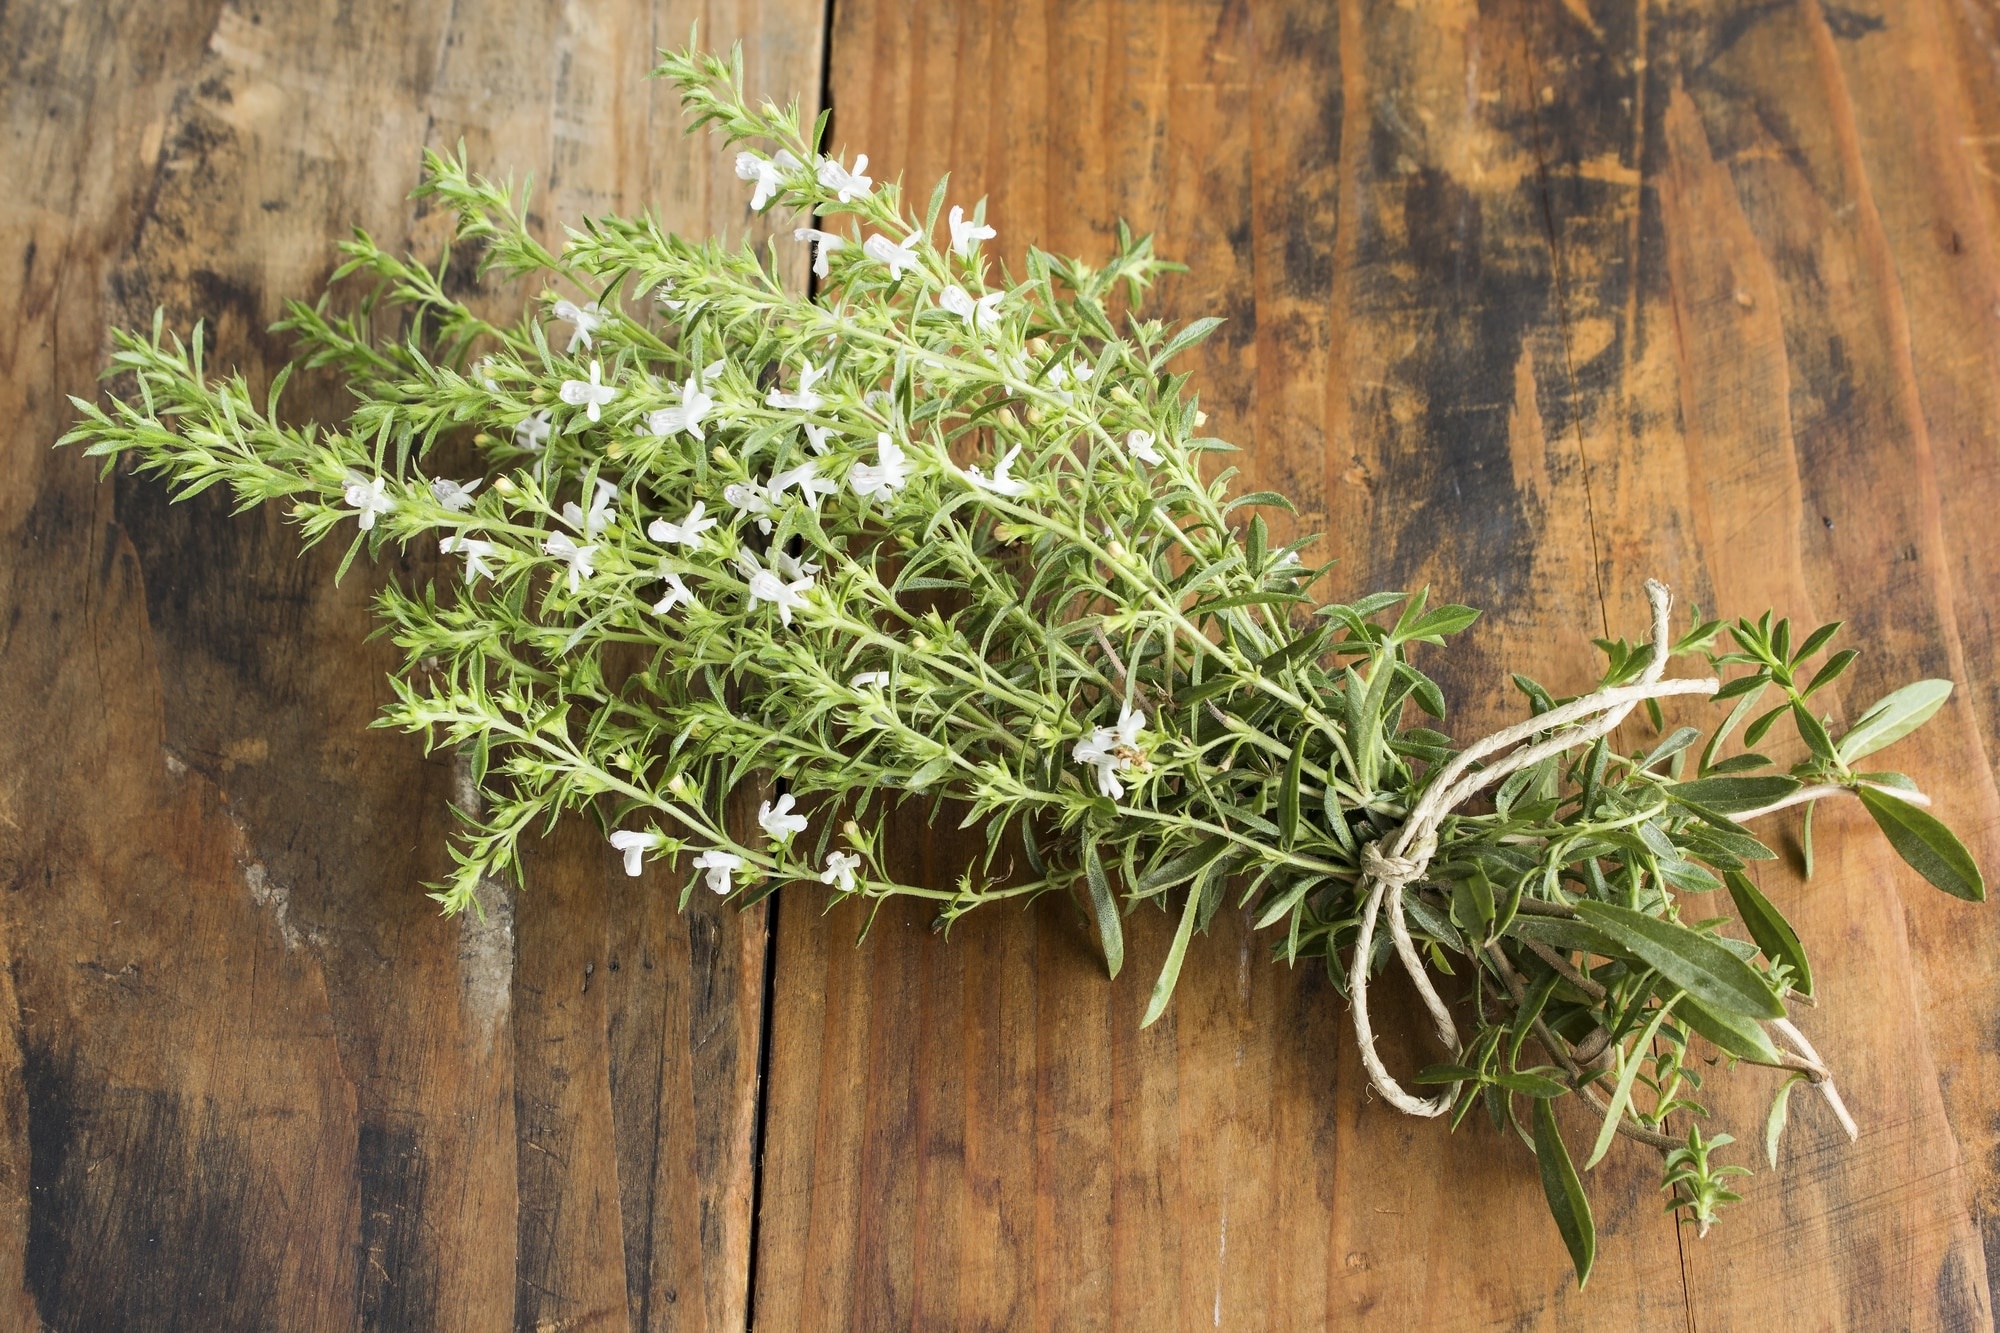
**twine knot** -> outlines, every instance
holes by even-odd
[[[1381,842],[1364,843],[1360,852],[1359,865],[1364,874],[1390,889],[1399,889],[1421,878],[1427,868],[1434,845],[1428,846],[1421,844],[1408,856],[1390,855],[1381,850]]]

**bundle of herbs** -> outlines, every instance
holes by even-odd
[[[1667,1203],[1703,1230],[1735,1194],[1699,1097],[1705,1076],[1744,1063],[1775,1070],[1766,1148],[1774,1160],[1793,1087],[1810,1084],[1852,1133],[1828,1067],[1786,1015],[1815,982],[1801,940],[1746,872],[1774,854],[1745,825],[1791,806],[1857,797],[1906,861],[1946,893],[1981,900],[1980,871],[1906,776],[1856,767],[1936,713],[1951,685],[1928,680],[1896,690],[1835,737],[1812,701],[1856,656],[1773,616],[1672,628],[1667,590],[1648,585],[1654,621],[1638,642],[1608,641],[1601,688],[1566,700],[1517,675],[1527,719],[1461,749],[1439,729],[1446,701],[1408,653],[1467,628],[1476,612],[1396,591],[1327,604],[1307,540],[1276,545],[1257,509],[1286,505],[1275,493],[1236,494],[1174,358],[1217,326],[1140,318],[1144,291],[1169,266],[1126,230],[1102,267],[1029,249],[1018,275],[987,261],[992,229],[939,184],[919,216],[897,187],[821,151],[825,121],[744,97],[741,64],[689,49],[662,58],[693,119],[728,138],[754,208],[795,211],[816,281],[787,290],[780,254],[670,236],[650,217],[588,219],[554,253],[530,234],[524,195],[433,153],[419,192],[455,219],[443,253],[429,263],[397,257],[358,233],[334,279],[373,279],[350,309],[295,302],[281,326],[357,400],[339,427],[287,424],[278,409],[289,367],[258,404],[243,377],[210,373],[200,332],[119,334],[109,373],[119,390],[62,441],[164,475],[183,497],[226,483],[242,507],[280,503],[312,542],[355,528],[348,554],[436,541],[448,586],[384,586],[377,609],[406,658],[383,720],[465,755],[480,796],[435,895],[448,913],[474,909],[492,877],[519,873],[519,839],[565,810],[590,811],[634,876],[654,860],[743,905],[802,880],[833,897],[930,899],[941,928],[983,904],[1075,891],[1117,975],[1128,913],[1158,908],[1178,923],[1144,1020],[1167,1006],[1192,935],[1228,902],[1270,933],[1278,959],[1317,959],[1350,1002],[1361,1056],[1379,1093],[1405,1112],[1460,1121],[1477,1105],[1527,1143],[1581,1281],[1595,1249],[1590,1208],[1551,1104],[1580,1097],[1600,1127],[1582,1163],[1593,1167],[1621,1135],[1662,1153]],[[886,868],[883,815],[906,804],[985,832],[985,854],[949,884],[902,883]],[[1446,1054],[1403,1086],[1375,1053],[1369,985],[1394,959],[1414,985]],[[1681,727],[1638,754],[1611,744],[1620,721],[1673,695],[1725,705],[1711,730]],[[452,294],[451,265],[476,253],[480,271],[530,288],[517,323],[491,323]],[[1677,895],[1727,889],[1749,940],[1683,914]],[[1755,749],[1780,724],[1797,730],[1807,757],[1783,772]],[[482,463],[463,479],[433,466],[452,451],[469,439]]]

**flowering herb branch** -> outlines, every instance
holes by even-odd
[[[436,541],[450,586],[385,586],[377,609],[406,660],[382,720],[465,755],[480,794],[435,895],[449,913],[475,907],[489,878],[518,870],[522,834],[568,809],[593,812],[630,873],[687,854],[697,882],[747,905],[784,882],[819,882],[835,897],[930,899],[942,927],[986,903],[1077,890],[1116,976],[1128,913],[1153,906],[1177,921],[1144,1021],[1166,1008],[1192,935],[1233,899],[1288,962],[1318,958],[1349,1000],[1370,1081],[1399,1109],[1459,1121],[1476,1105],[1528,1143],[1581,1280],[1595,1251],[1590,1209],[1550,1105],[1574,1094],[1600,1122],[1585,1170],[1621,1135],[1661,1151],[1669,1204],[1703,1229],[1732,1194],[1696,1097],[1717,1058],[1780,1070],[1766,1142],[1773,1161],[1794,1083],[1811,1083],[1853,1133],[1826,1065],[1785,1014],[1814,984],[1799,937],[1744,872],[1773,854],[1743,824],[1795,804],[1858,797],[1905,859],[1946,892],[1982,899],[1981,873],[1905,776],[1854,767],[1937,712],[1951,686],[1928,680],[1891,693],[1836,739],[1811,698],[1854,660],[1826,625],[1793,644],[1786,620],[1705,621],[1673,636],[1667,590],[1649,584],[1654,623],[1641,642],[1599,641],[1608,662],[1600,689],[1567,701],[1518,676],[1529,719],[1462,748],[1436,729],[1446,702],[1409,653],[1467,628],[1477,613],[1397,591],[1323,603],[1304,540],[1278,545],[1256,510],[1286,504],[1275,494],[1234,495],[1185,378],[1166,367],[1219,321],[1174,328],[1138,315],[1146,288],[1171,266],[1125,229],[1103,267],[1030,249],[1018,274],[987,260],[993,229],[940,182],[922,209],[823,146],[824,121],[743,97],[741,65],[689,50],[662,59],[692,118],[728,139],[754,208],[796,213],[817,287],[788,290],[778,254],[681,239],[646,217],[589,219],[554,253],[529,233],[524,193],[473,175],[462,157],[429,154],[419,195],[447,209],[455,227],[434,266],[394,256],[357,232],[335,277],[373,279],[350,313],[296,302],[281,325],[300,340],[299,366],[338,375],[359,404],[338,427],[283,424],[284,370],[259,405],[243,378],[209,371],[201,332],[118,334],[110,372],[126,388],[63,440],[164,475],[184,496],[227,483],[241,507],[282,503],[311,543],[355,525],[347,556]],[[950,887],[900,881],[888,867],[881,814],[908,803],[985,833],[985,849]],[[1415,985],[1447,1054],[1405,1090],[1374,1050],[1369,988],[1393,955]],[[1640,754],[1614,748],[1611,732],[1634,708],[1683,694],[1734,704],[1711,731],[1682,727]],[[465,252],[529,294],[518,323],[490,324],[455,297],[448,266]],[[1756,751],[1722,754],[1743,723],[1749,747],[1789,720],[1808,756],[1783,773]],[[1680,895],[1725,889],[1751,939],[1684,916]],[[482,461],[466,479],[439,470],[468,441]],[[731,817],[744,793],[764,797],[753,820]]]

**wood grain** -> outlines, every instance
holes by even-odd
[[[1150,913],[1130,923],[1127,976],[1104,982],[1088,924],[1063,901],[968,918],[943,939],[920,910],[820,912],[810,891],[779,904],[771,972],[763,915],[675,914],[670,882],[628,879],[580,827],[535,848],[526,894],[494,893],[483,919],[441,922],[416,886],[437,874],[461,775],[404,738],[368,730],[391,656],[367,645],[369,575],[331,584],[333,553],[297,557],[291,530],[50,453],[116,322],[209,317],[224,358],[267,371],[280,299],[318,284],[347,225],[421,243],[438,225],[406,202],[419,144],[466,144],[483,167],[537,175],[536,225],[649,204],[684,231],[742,231],[739,183],[641,76],[658,44],[744,35],[756,90],[833,95],[835,140],[920,189],[950,169],[955,203],[987,196],[1001,245],[1102,253],[1121,215],[1194,269],[1161,289],[1165,313],[1230,320],[1193,362],[1214,429],[1241,444],[1245,481],[1290,492],[1350,591],[1426,583],[1489,614],[1436,668],[1464,736],[1516,715],[1506,670],[1572,691],[1590,679],[1589,635],[1636,632],[1648,574],[1709,609],[1845,619],[1870,652],[1828,703],[1848,718],[1894,681],[1927,674],[1959,681],[1946,728],[1897,752],[1992,867],[2000,864],[2000,601],[2000,14],[1988,0],[1676,4],[1595,0],[1074,0],[1042,5],[796,0],[547,6],[29,2],[1,8],[0,415],[8,475],[0,514],[0,1328],[879,1327],[1992,1327],[1989,1268],[2000,1261],[2000,916],[1938,896],[1898,865],[1855,811],[1823,811],[1816,877],[1762,876],[1812,948],[1825,1002],[1801,1021],[1836,1066],[1865,1131],[1855,1146],[1801,1098],[1782,1164],[1702,1243],[1660,1216],[1650,1156],[1618,1150],[1593,1174],[1602,1250],[1590,1291],[1577,1293],[1524,1153],[1475,1118],[1454,1137],[1369,1100],[1336,995],[1226,911],[1195,945],[1168,1016],[1136,1026],[1171,925]],[[949,880],[968,844],[912,823],[894,833],[907,873]],[[1394,995],[1384,1047],[1399,1068],[1430,1058]],[[1717,1102],[1745,1144],[1759,1139],[1755,1086]]]

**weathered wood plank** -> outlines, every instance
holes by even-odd
[[[0,1323],[10,1327],[741,1327],[746,1309],[755,1095],[765,944],[762,915],[672,911],[673,883],[625,880],[600,842],[574,827],[534,851],[524,897],[495,890],[483,920],[441,921],[418,887],[439,874],[458,777],[406,738],[368,730],[393,653],[367,645],[369,574],[331,585],[337,550],[296,557],[296,536],[270,514],[229,518],[219,495],[170,508],[154,482],[99,484],[85,459],[47,449],[70,416],[64,393],[92,393],[109,323],[208,317],[216,359],[264,375],[283,349],[261,330],[332,269],[332,243],[358,222],[383,239],[436,235],[405,198],[421,146],[467,141],[482,169],[537,176],[536,222],[550,231],[582,212],[658,206],[671,226],[740,234],[749,219],[727,163],[706,142],[684,142],[672,96],[642,79],[658,45],[682,39],[698,15],[711,42],[751,33],[754,84],[777,95],[818,89],[823,7],[800,0],[661,10],[644,4],[559,8],[310,4],[10,6],[0,16],[0,124],[7,136],[0,402],[7,410],[0,776],[0,975]],[[301,384],[295,403],[326,419],[343,411],[339,392]]]

